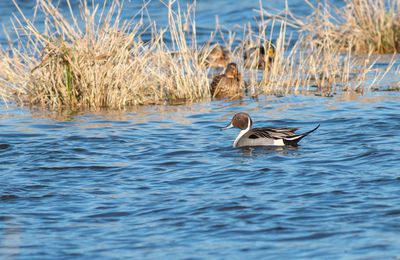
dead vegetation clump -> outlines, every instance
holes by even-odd
[[[33,23],[24,17],[16,22],[14,30],[20,40],[16,45],[11,46],[9,51],[0,50],[0,87],[3,98],[7,100],[15,100],[24,104],[59,109],[67,107],[77,109],[94,109],[103,107],[118,108],[135,105],[160,104],[167,102],[191,101],[198,100],[209,96],[207,86],[208,80],[206,71],[200,70],[195,55],[180,55],[178,60],[163,39],[165,31],[170,31],[172,40],[181,53],[189,53],[190,48],[186,42],[185,34],[181,29],[182,15],[173,11],[171,2],[169,8],[170,16],[168,29],[160,30],[151,27],[151,40],[144,42],[140,40],[145,29],[140,20],[136,23],[120,20],[122,8],[117,1],[113,1],[108,11],[99,11],[99,6],[90,9],[85,1],[81,11],[84,28],[81,26],[71,10],[72,22],[67,20],[50,1],[38,0],[37,8],[46,14],[44,32],[40,32]]]
[[[376,61],[371,56],[371,52],[366,55],[360,56],[356,56],[350,47],[345,53],[332,45],[330,41],[321,41],[304,33],[299,34],[299,38],[294,41],[287,36],[287,27],[289,23],[285,19],[280,19],[279,30],[275,39],[272,39],[273,29],[279,26],[264,23],[265,19],[261,19],[258,27],[258,31],[255,32],[248,29],[243,40],[245,43],[235,50],[236,56],[240,57],[247,51],[245,46],[273,46],[273,60],[270,55],[272,51],[264,54],[263,60],[270,62],[268,66],[264,66],[259,70],[244,70],[247,67],[246,60],[239,62],[241,68],[246,72],[245,75],[248,85],[248,91],[251,96],[257,96],[261,94],[271,94],[286,95],[290,93],[307,93],[311,92],[318,95],[329,96],[345,91],[352,92],[363,93],[368,90],[374,85],[378,84],[394,64],[394,56],[386,68],[378,71],[374,67]],[[266,13],[261,9],[260,14]],[[271,32],[267,36],[265,32]]]
[[[391,54],[400,52],[400,0],[346,0],[345,6],[341,8],[337,8],[333,6],[328,2],[320,3],[316,6],[311,5],[314,10],[313,14],[306,18],[304,22],[296,19],[298,25],[306,32],[321,43],[329,43],[337,49],[345,51],[351,48],[352,53],[361,54],[375,53],[382,54]]]
[[[374,73],[374,61],[369,58],[373,50],[345,37],[339,37],[340,31],[329,19],[320,28],[317,21],[322,20],[320,12],[314,14],[315,35],[305,30],[294,43],[287,36],[287,25],[296,23],[285,17],[276,27],[274,19],[267,21],[262,15],[257,33],[244,26],[244,37],[239,39],[232,33],[226,41],[226,46],[215,45],[211,40],[200,49],[196,39],[195,4],[188,6],[186,13],[181,12],[178,2],[172,0],[167,3],[168,13],[168,26],[160,29],[153,23],[149,26],[145,26],[142,19],[127,21],[121,19],[122,5],[117,1],[112,1],[109,7],[94,5],[90,8],[87,2],[83,1],[79,18],[75,16],[68,0],[71,18],[65,18],[58,8],[47,0],[38,0],[36,9],[45,14],[44,28],[40,30],[20,12],[20,18],[14,20],[14,33],[18,40],[9,39],[10,47],[7,51],[0,49],[0,96],[6,101],[58,110],[66,108],[75,110],[107,108],[122,108],[127,106],[189,102],[211,99],[210,78],[210,67],[224,67],[230,62],[235,62],[246,83],[246,93],[253,97],[263,94],[283,94],[311,91],[329,95],[337,91],[349,91],[362,92],[380,80],[386,72]],[[393,41],[381,40],[382,44],[377,44],[377,50],[396,46]],[[369,51],[361,60],[352,54],[360,50]],[[278,38],[272,39],[273,29],[279,27]],[[360,5],[368,3],[380,7],[378,3],[360,0]],[[392,10],[400,0],[392,0]],[[249,57],[253,57],[253,65],[249,66]],[[399,14],[388,14],[390,19]],[[265,13],[261,7],[260,14]],[[341,44],[346,51],[342,52]],[[168,33],[169,41],[165,40]]]

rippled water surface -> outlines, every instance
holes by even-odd
[[[0,153],[1,255],[19,259],[71,257],[141,258],[202,259],[216,258],[233,259],[268,257],[282,259],[293,257],[334,259],[356,256],[362,259],[391,258],[400,254],[400,201],[399,134],[400,124],[399,97],[392,95],[354,98],[288,97],[268,97],[259,101],[249,100],[228,103],[217,101],[189,106],[149,107],[131,111],[65,115],[45,114],[12,107],[1,109]],[[303,140],[298,148],[275,149],[233,149],[231,145],[237,131],[219,131],[237,111],[248,111],[252,115],[256,125],[297,126],[306,131],[320,122],[320,129]]]
[[[54,113],[18,108],[13,105],[0,104],[0,259],[99,259],[103,258],[138,259],[394,259],[400,255],[400,136],[400,95],[395,92],[377,92],[363,96],[344,95],[331,98],[310,96],[262,97],[259,101],[249,99],[235,102],[213,101],[190,105],[143,107],[120,112],[108,111],[93,113]],[[235,149],[231,147],[238,130],[220,131],[239,110],[250,113],[256,126],[294,126],[306,131],[321,123],[320,128],[302,141],[299,148],[267,149]],[[210,29],[214,28],[215,15],[220,15],[221,22],[227,26],[245,22],[253,17],[259,1],[238,2],[223,0],[210,9],[212,1],[198,1],[199,32],[208,37]],[[0,23],[7,28],[13,7],[4,0],[0,5]],[[290,5],[301,15],[310,11],[302,1],[290,1]],[[149,8],[162,23],[164,18],[161,4],[153,2]],[[26,12],[32,11],[33,1],[18,1]],[[126,16],[139,5],[137,1],[127,2]],[[265,3],[272,8],[282,8],[280,1]],[[5,45],[5,35],[0,33],[0,42]]]

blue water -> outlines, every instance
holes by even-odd
[[[400,95],[396,92],[374,92],[363,95],[340,95],[330,98],[311,95],[278,97],[270,96],[233,102],[215,101],[175,106],[151,106],[118,111],[82,112],[52,112],[19,108],[12,104],[0,104],[0,259],[252,259],[396,259],[400,254],[400,136]],[[232,144],[238,130],[220,131],[239,110],[250,113],[256,126],[294,126],[306,132],[319,123],[322,127],[303,140],[299,148],[267,149],[233,149]],[[252,7],[259,4],[251,1],[214,10],[212,14],[220,12],[223,21],[235,23],[253,15]],[[199,19],[211,24],[215,17],[206,17],[211,0],[199,3]],[[1,1],[0,22],[5,24],[12,8]],[[19,1],[28,13],[32,4],[28,1]],[[304,5],[291,1],[302,12]],[[218,1],[221,6],[232,1]],[[231,12],[241,13],[239,18]]]
[[[0,154],[1,256],[18,259],[98,258],[197,259],[289,258],[360,259],[392,259],[400,254],[400,198],[399,142],[400,114],[398,95],[373,95],[347,100],[343,98],[326,98],[307,96],[268,97],[257,102],[250,100],[231,102],[214,101],[187,106],[149,107],[123,112],[84,113],[68,115],[35,112],[13,107],[1,110]],[[298,148],[276,149],[235,149],[231,147],[237,131],[219,131],[237,111],[248,111],[257,125],[297,126],[306,131],[320,122],[320,129],[303,140]]]

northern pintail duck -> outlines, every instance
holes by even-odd
[[[253,68],[264,69],[267,65],[267,69],[271,67],[275,57],[276,51],[275,52],[275,47],[273,43],[269,41],[266,41],[266,43],[262,45],[256,47],[252,47],[245,49],[243,55],[245,67],[249,68]]]
[[[229,62],[230,58],[228,52],[223,49],[219,44],[216,44],[211,47],[209,51],[204,51],[200,54],[199,61],[200,59],[200,64],[206,66],[206,67],[221,68],[225,68]]]
[[[228,129],[234,127],[241,129],[240,133],[236,138],[233,144],[233,147],[261,146],[297,146],[298,142],[303,138],[314,131],[317,130],[320,125],[309,131],[302,134],[295,134],[295,131],[299,128],[289,128],[285,127],[279,128],[252,128],[253,123],[249,114],[241,112],[234,115],[230,123],[225,127],[220,130]]]

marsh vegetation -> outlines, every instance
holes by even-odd
[[[146,5],[131,21],[120,18],[124,6],[115,0],[106,8],[84,0],[78,16],[68,2],[70,12],[68,19],[58,7],[46,0],[37,0],[36,12],[45,13],[44,30],[40,29],[20,11],[13,21],[14,29],[10,32],[8,49],[0,49],[0,94],[4,101],[59,110],[64,108],[75,109],[123,108],[129,106],[155,104],[170,104],[206,100],[212,98],[210,84],[214,75],[220,73],[225,64],[235,61],[245,81],[247,95],[254,97],[265,94],[279,94],[312,92],[321,95],[330,95],[340,92],[355,92],[361,94],[380,84],[387,72],[393,71],[399,75],[399,70],[393,67],[394,54],[399,51],[399,12],[400,0],[381,1],[356,0],[347,2],[341,11],[328,4],[312,6],[314,11],[309,17],[295,17],[288,8],[279,15],[272,15],[260,7],[257,26],[241,25],[242,31],[239,37],[233,30],[227,34],[225,41],[216,43],[214,36],[217,32],[212,33],[208,41],[198,42],[196,36],[196,3],[181,9],[179,2],[170,1],[164,5],[168,10],[168,25],[159,28],[155,23],[144,23],[142,17],[146,10]],[[249,66],[243,57],[253,48],[270,45],[274,47],[273,60],[264,66]],[[226,57],[226,63],[221,62],[214,68],[209,63],[208,56],[214,52],[217,43]],[[384,68],[373,67],[377,60],[373,53],[393,53],[393,60]],[[298,36],[294,41],[287,32],[287,26],[297,27]],[[270,61],[271,52],[255,52]],[[279,32],[277,37],[272,38],[273,32]]]

